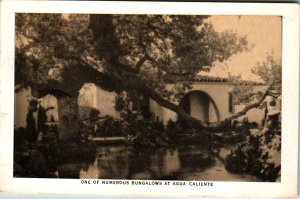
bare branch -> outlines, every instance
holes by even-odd
[[[270,90],[272,86],[270,85],[262,95],[260,99],[256,102],[252,104],[247,106],[242,110],[239,112],[235,114],[230,117],[226,118],[225,120],[221,121],[221,123],[225,123],[229,121],[233,121],[232,120],[237,118],[243,115],[244,115],[250,110],[254,108],[256,108],[260,106],[260,105],[265,99],[267,97]]]
[[[239,101],[243,101],[247,100],[252,97],[258,94],[259,93],[252,93],[250,94],[249,94],[243,98],[241,99],[239,99]]]

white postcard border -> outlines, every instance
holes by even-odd
[[[62,2],[56,1],[7,1],[1,1],[1,56],[0,79],[0,93],[1,97],[0,112],[0,191],[20,193],[52,193],[117,195],[180,196],[208,196],[212,197],[221,196],[241,196],[254,197],[258,196],[279,197],[294,197],[297,193],[298,139],[298,118],[299,84],[299,6],[295,4],[245,3],[207,3],[133,2],[74,2],[66,1]],[[74,13],[147,14],[180,14],[235,15],[275,15],[283,17],[283,28],[282,69],[283,73],[282,124],[282,175],[280,183],[255,182],[224,182],[214,181],[212,186],[169,186],[165,185],[157,186],[142,185],[138,186],[92,184],[88,185],[81,184],[81,180],[59,179],[41,179],[13,178],[13,142],[14,88],[14,14],[18,12]]]

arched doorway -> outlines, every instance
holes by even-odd
[[[188,113],[192,116],[200,120],[205,123],[215,123],[220,121],[220,116],[219,111],[214,101],[206,92],[200,91],[191,91],[184,96],[180,103],[180,106]]]

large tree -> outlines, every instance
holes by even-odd
[[[88,62],[99,65],[99,61],[95,60],[89,56],[89,51],[93,51],[93,46],[90,45],[91,37],[91,33],[88,28],[89,15],[71,16],[67,18],[60,14],[16,14],[16,33],[15,68],[15,91],[17,92],[22,89],[30,87],[34,96],[40,98],[48,94],[52,94],[57,97],[58,103],[58,107],[60,139],[68,141],[76,140],[78,135],[78,106],[77,102],[78,92],[85,82],[106,80],[104,78],[100,79],[95,77],[97,71],[91,67]]]
[[[210,16],[158,15],[72,15],[50,14],[16,14],[16,91],[29,86],[37,97],[41,97],[47,94],[54,94],[58,99],[61,140],[68,140],[76,139],[78,128],[76,124],[78,120],[78,107],[77,102],[78,92],[84,83],[94,83],[106,90],[119,92],[134,90],[154,100],[160,105],[173,111],[186,120],[199,127],[203,127],[200,121],[186,113],[176,102],[190,87],[191,79],[202,70],[209,70],[218,61],[224,61],[232,55],[247,50],[247,39],[229,31],[219,33],[215,31],[212,25],[205,20]],[[172,89],[166,89],[167,84],[173,85]]]
[[[234,54],[247,50],[247,41],[245,37],[241,37],[230,31],[226,31],[221,33],[216,32],[211,24],[205,19],[210,16],[156,15],[90,15],[90,27],[93,32],[93,40],[95,41],[96,53],[100,59],[104,61],[104,70],[111,74],[115,80],[121,82],[122,89],[127,90],[134,90],[156,101],[158,104],[175,112],[181,117],[199,127],[203,127],[200,121],[186,113],[177,103],[183,96],[191,88],[192,80],[199,72],[204,70],[209,71],[217,61],[221,62],[228,59]]]

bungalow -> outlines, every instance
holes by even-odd
[[[183,98],[181,101],[175,102],[179,105],[192,116],[206,123],[216,123],[228,117],[241,110],[245,105],[234,105],[233,100],[232,91],[234,86],[229,81],[227,78],[203,76],[196,76],[193,80],[192,88]],[[85,118],[91,108],[95,108],[99,110],[101,115],[110,115],[114,117],[119,117],[119,113],[114,109],[114,105],[116,93],[104,91],[93,84],[85,84],[80,91],[78,101],[80,112],[80,117]],[[29,100],[33,98],[30,89],[28,89],[15,94],[15,127],[24,127],[26,124],[26,117]],[[178,118],[176,113],[161,106],[153,100],[149,98],[148,105],[149,111],[153,120],[162,121],[165,125],[170,120],[176,121]],[[55,107],[47,112],[48,122],[58,122],[57,101],[55,97],[51,95],[48,95],[39,100],[44,108],[51,107]],[[255,122],[260,125],[264,118],[264,110],[258,109],[252,109],[243,117],[247,117],[250,122]],[[257,90],[263,90],[264,85],[252,82]],[[171,89],[172,84],[167,85],[167,89]]]

